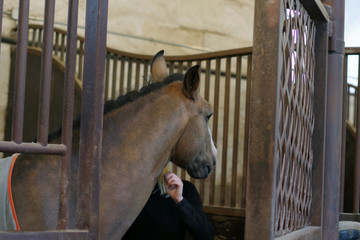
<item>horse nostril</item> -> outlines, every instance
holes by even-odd
[[[207,167],[208,175],[211,171],[211,169],[210,165],[207,165]]]

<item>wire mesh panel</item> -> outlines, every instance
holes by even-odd
[[[276,190],[274,230],[275,235],[279,236],[303,227],[309,224],[312,195],[312,165],[313,161],[312,138],[314,127],[314,115],[313,111],[315,56],[314,50],[315,42],[315,26],[308,14],[298,0],[283,0],[282,18],[280,21],[282,31],[280,47],[281,54],[280,67],[281,73],[278,85],[277,113],[274,163],[275,169],[275,186]]]

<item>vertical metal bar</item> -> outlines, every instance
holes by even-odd
[[[18,18],[19,20],[18,27],[17,40],[18,40],[16,52],[15,74],[14,93],[14,99],[12,134],[12,140],[17,143],[22,142],[23,134],[23,120],[25,96],[26,73],[27,55],[28,33],[29,2],[29,0],[19,0],[19,14]]]
[[[41,48],[42,44],[41,40],[42,40],[43,29],[42,28],[40,29],[39,27],[37,41],[35,45],[35,46]]]
[[[133,60],[131,57],[128,61],[128,65],[127,80],[127,91],[131,91],[132,83],[132,70]]]
[[[64,61],[65,55],[66,46],[65,39],[65,35],[63,34],[61,34],[61,43],[60,47],[61,46],[60,50],[61,50],[60,54],[60,58],[63,62]]]
[[[221,65],[221,59],[217,57],[216,61],[215,70],[215,80],[214,97],[214,101],[213,105],[214,109],[213,120],[213,126],[212,133],[213,139],[217,144],[218,132],[218,128],[219,108],[220,83]],[[215,192],[216,185],[215,187],[216,173],[216,168],[214,168],[214,172],[211,176],[210,181],[210,193],[209,204],[214,205],[215,203]]]
[[[80,169],[79,174],[79,192],[78,207],[79,215],[77,227],[81,229],[89,229],[91,235],[89,239],[97,239],[98,232],[99,210],[99,198],[101,157],[102,141],[103,109],[103,92],[104,88],[106,43],[107,19],[108,0],[88,0],[86,6],[85,43],[84,70],[84,75],[82,97],[80,140],[80,160],[79,165]]]
[[[61,167],[60,203],[59,214],[58,229],[65,229],[68,227],[69,209],[68,203],[69,201],[69,181],[71,161],[72,143],[72,130],[74,102],[74,92],[76,68],[77,42],[77,31],[78,9],[78,0],[71,0],[67,2],[69,3],[68,10],[67,42],[64,83],[63,117],[62,138],[62,143],[67,147],[66,152],[62,158]]]
[[[282,63],[279,57],[279,25],[280,19],[281,1],[255,0],[254,37],[252,78],[250,100],[249,136],[248,153],[249,158],[248,165],[246,200],[245,239],[273,239],[274,235],[274,206],[275,198],[274,169],[274,151],[276,144],[275,137],[276,113],[277,91],[278,72],[279,67]]]
[[[227,153],[228,147],[227,149],[228,141],[229,119],[229,106],[230,102],[229,98],[230,92],[230,78],[231,72],[230,74],[231,58],[227,56],[226,61],[226,66],[225,85],[224,106],[223,125],[223,129],[222,150],[222,158],[221,179],[221,186],[220,205],[224,206],[225,204],[226,189],[227,173]]]
[[[135,79],[135,90],[139,90],[140,86],[140,61],[138,58],[136,61]]]
[[[329,41],[328,70],[327,97],[327,103],[326,132],[325,155],[326,159],[325,163],[324,190],[324,223],[323,239],[330,239],[338,235],[339,209],[340,174],[341,158],[341,153],[342,115],[342,107],[343,93],[342,89],[343,85],[341,80],[343,76],[344,42],[344,0],[324,0],[323,3],[330,5],[332,14],[331,19],[333,22],[334,30]]]
[[[45,11],[44,15],[45,17],[44,22],[43,45],[41,62],[40,97],[39,103],[38,132],[38,143],[43,145],[47,145],[48,141],[49,114],[50,110],[50,98],[51,82],[52,62],[53,40],[54,18],[55,0],[50,0],[45,2]]]
[[[84,43],[82,41],[78,41],[81,42],[78,44],[80,44],[79,48],[78,65],[78,77],[80,81],[82,80],[83,72],[83,64],[84,48]]]
[[[32,35],[31,33],[32,36],[30,41],[30,45],[28,46],[35,46],[36,42],[35,44],[36,35],[36,31],[37,31],[34,27],[32,30]]]
[[[347,60],[347,56],[346,55],[344,59],[343,90],[343,110],[342,117],[343,115],[342,124],[342,131],[341,160],[340,184],[340,195],[339,208],[339,212],[341,213],[343,212],[344,202],[344,191],[345,175],[345,171],[346,151],[346,124],[347,116],[346,118],[347,108]]]
[[[241,207],[244,208],[246,207],[246,196],[248,165],[248,149],[249,129],[249,125],[250,103],[250,97],[252,78],[251,79],[252,65],[252,55],[248,55],[247,64],[246,88],[246,107],[245,114],[244,135],[244,140],[243,165],[242,189],[241,200]]]
[[[143,81],[143,85],[146,86],[148,82],[148,61],[146,61],[144,62]]]
[[[59,32],[55,32],[55,40],[54,51],[54,55],[56,55],[57,57],[59,50],[59,34],[60,34]]]
[[[315,54],[315,59],[316,65],[314,79],[314,90],[313,111],[315,115],[314,130],[312,140],[313,148],[312,185],[313,190],[312,193],[312,199],[310,217],[310,222],[315,226],[322,226],[323,216],[324,186],[325,149],[325,144],[326,140],[325,136],[326,126],[326,116],[327,94],[326,90],[327,80],[327,71],[328,35],[328,23],[316,23]]]
[[[106,65],[105,82],[104,98],[105,100],[106,101],[110,99],[109,94],[110,88],[109,90],[110,86],[109,88],[110,82],[110,67],[111,57],[111,53],[107,53],[106,56]]]
[[[173,74],[174,72],[174,62],[170,62],[169,65],[169,74]]]
[[[124,94],[124,90],[125,74],[125,60],[122,56],[121,61],[120,76],[120,94]]]
[[[210,84],[211,67],[211,63],[210,59],[208,59],[206,60],[205,75],[205,90],[204,99],[208,101],[209,101]]]
[[[233,145],[232,166],[231,191],[230,202],[230,206],[235,207],[236,205],[236,196],[237,190],[236,192],[237,182],[237,176],[238,154],[239,135],[240,121],[240,113],[241,85],[241,64],[242,58],[241,56],[237,56],[236,61],[236,72],[235,93],[235,97],[234,116]]]
[[[177,68],[178,72],[177,70],[178,73],[182,73],[183,69],[183,63],[181,60],[178,64],[178,70]]]
[[[117,64],[118,56],[119,55],[115,54],[113,56],[113,63],[112,74],[112,78],[111,95],[111,99],[115,99],[116,91],[116,80],[117,68],[118,62]]]

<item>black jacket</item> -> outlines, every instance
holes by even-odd
[[[202,208],[202,203],[195,187],[192,183],[183,180],[183,200],[177,204],[169,197],[160,196],[160,191],[157,185],[155,186],[154,190],[145,206],[130,228],[122,239],[125,240],[145,240],[159,240],[163,239],[170,240],[184,240],[186,232],[188,231],[194,240],[210,240],[214,239],[214,231],[205,214]]]

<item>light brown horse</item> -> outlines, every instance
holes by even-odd
[[[101,165],[99,239],[120,239],[128,229],[147,201],[158,177],[167,163],[171,161],[183,168],[194,178],[206,178],[216,163],[216,150],[207,123],[212,114],[212,106],[198,94],[199,82],[198,66],[193,67],[186,72],[185,76],[177,74],[168,76],[162,50],[153,59],[151,70],[153,81],[164,81],[156,91],[152,91],[121,107],[113,109],[104,115]],[[21,154],[14,167],[12,184],[14,201],[21,230],[35,230],[56,229],[59,209],[59,194],[60,168],[59,159],[54,156],[45,156],[25,154]],[[71,183],[76,182],[77,177],[78,139],[79,131],[74,129]],[[70,194],[70,211],[69,228],[75,228],[76,218],[76,192],[77,184],[72,184]]]

